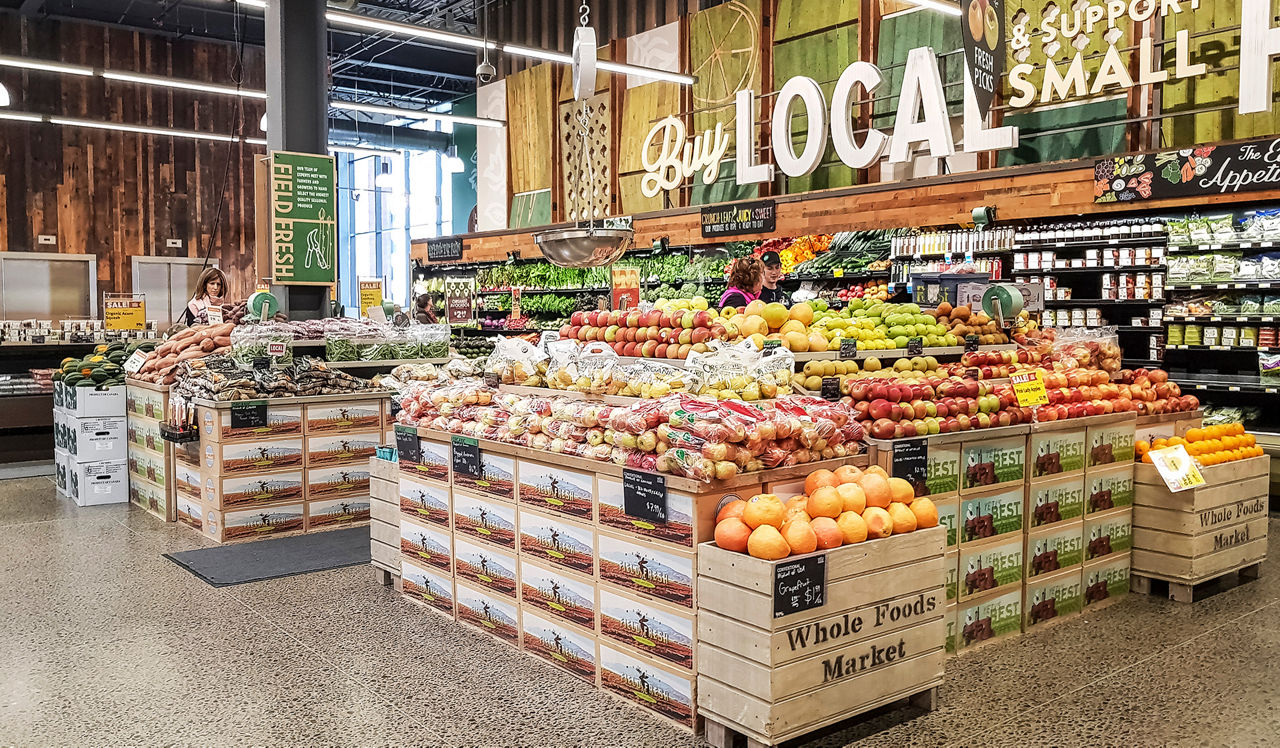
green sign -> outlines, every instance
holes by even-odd
[[[271,153],[269,162],[272,264],[274,281],[279,284],[326,285],[336,282],[336,184],[334,159],[329,156],[276,151]]]

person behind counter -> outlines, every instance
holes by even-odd
[[[759,259],[755,257],[749,256],[736,259],[730,267],[728,282],[728,288],[719,301],[720,308],[731,306],[740,310],[749,303],[759,298],[763,282],[764,267]]]
[[[184,320],[188,324],[194,324],[201,321],[207,321],[207,311],[210,306],[220,305],[224,304],[224,296],[229,290],[225,274],[217,268],[209,267],[202,272],[198,278],[195,292],[192,299],[188,303]]]
[[[779,254],[774,251],[764,252],[760,259],[763,265],[762,287],[758,298],[765,303],[781,303],[790,307],[791,301],[787,293],[778,287],[779,282],[783,279],[782,263]]]

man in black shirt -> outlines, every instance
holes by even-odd
[[[780,257],[777,252],[769,251],[760,256],[764,266],[763,283],[759,299],[765,303],[781,303],[790,307],[790,298],[778,285],[784,276]]]

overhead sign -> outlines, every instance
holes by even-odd
[[[1275,189],[1280,183],[1280,139],[1268,138],[1252,142],[1101,159],[1095,163],[1095,203],[1132,202],[1171,197],[1230,194],[1241,192]]]
[[[272,276],[275,283],[289,285],[329,285],[336,281],[336,181],[334,160],[331,156],[274,151],[269,156],[272,267]]]
[[[461,260],[465,249],[462,239],[458,237],[448,237],[450,238],[432,239],[427,239],[427,260],[431,262]]]
[[[703,238],[709,238],[773,232],[776,230],[776,203],[772,199],[701,208],[701,230]]]
[[[1005,21],[1004,0],[965,0],[961,19],[963,48],[975,100],[981,114],[985,118],[988,114],[996,93],[1001,84],[1006,53],[1005,48]]]
[[[104,299],[104,326],[105,330],[120,331],[130,330],[140,331],[145,329],[145,319],[146,315],[145,300],[138,298],[118,299]]]

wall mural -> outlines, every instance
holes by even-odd
[[[593,96],[586,100],[586,118],[583,122],[583,102],[573,101],[559,105],[561,150],[563,162],[562,175],[565,221],[576,221],[603,217],[609,214],[612,194],[611,185],[611,172],[613,157],[611,146],[613,113],[608,92]],[[587,159],[583,158],[583,126],[587,129]],[[590,173],[586,171],[589,163]]]
[[[505,229],[508,225],[507,132],[502,128],[478,128],[476,133],[478,157],[477,172],[477,230],[482,231]],[[477,115],[483,117],[506,119],[506,79],[478,87],[477,94]]]

